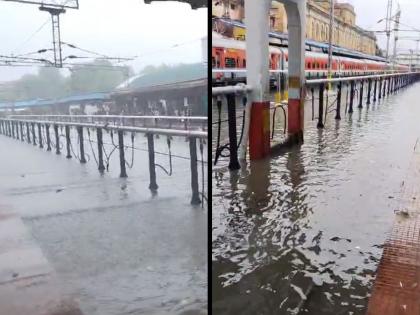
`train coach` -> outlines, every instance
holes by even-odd
[[[215,35],[212,41],[212,79],[214,86],[221,83],[226,84],[232,83],[245,82],[246,74],[246,52],[245,42],[228,38],[225,38]],[[338,51],[332,57],[332,77],[356,76],[385,73],[409,71],[409,67],[404,65],[393,65],[389,63],[382,57],[364,55],[358,52],[347,51],[346,53],[340,53],[338,48],[334,50]],[[328,54],[322,51],[317,51],[307,50],[305,53],[305,73],[307,79],[314,78],[325,78],[328,74]],[[269,45],[269,66],[271,81],[275,80],[280,75],[287,72],[288,64],[288,51],[287,47],[277,47]]]

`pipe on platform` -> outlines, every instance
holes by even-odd
[[[98,157],[98,170],[102,173],[105,169],[105,167],[103,161],[103,135],[102,128],[97,128],[96,132],[97,136]]]
[[[120,167],[120,176],[121,178],[125,178],[127,177],[125,156],[124,145],[124,134],[123,130],[118,130],[118,145],[119,149]]]
[[[372,79],[368,79],[368,91],[366,105],[370,105],[371,103],[371,91],[372,83]]]
[[[29,123],[27,122],[26,121],[27,136],[27,142],[30,143],[31,143],[30,131],[29,127]]]
[[[229,139],[229,150],[230,154],[229,169],[234,170],[240,169],[240,165],[238,159],[237,133],[236,118],[236,99],[234,94],[228,94],[227,97],[228,117]]]
[[[238,149],[238,156],[239,160],[244,161],[246,160],[247,149],[249,140],[249,134],[251,119],[251,113],[252,103],[250,102],[248,97],[246,97],[245,112],[245,117],[243,131],[242,141],[239,148]]]
[[[382,80],[380,77],[379,82],[378,97],[379,102],[382,98]]]
[[[80,163],[84,164],[86,161],[84,149],[84,140],[83,127],[81,126],[77,127],[77,128],[79,139],[80,157]]]
[[[350,102],[349,106],[348,113],[353,113],[354,93],[355,95],[355,81],[351,81],[350,86],[351,86],[350,89]]]
[[[39,147],[42,148],[43,148],[43,143],[42,134],[41,123],[38,123],[38,131],[39,143]]]
[[[149,189],[153,191],[156,191],[159,187],[157,183],[156,176],[155,154],[154,143],[154,135],[152,134],[147,134],[148,149],[149,165],[149,172],[150,180]]]
[[[19,124],[20,129],[21,139],[19,140],[24,141],[23,130],[23,122],[20,121]]]
[[[36,143],[36,138],[35,127],[35,123],[32,123],[32,134],[33,144],[35,147]]]
[[[377,100],[377,79],[375,79],[374,85],[373,98],[373,102],[376,102]]]
[[[50,131],[50,125],[48,124],[45,125],[46,131],[47,147],[47,151],[51,151],[51,146]]]
[[[342,82],[339,82],[338,86],[337,87],[338,91],[337,92],[337,101],[336,114],[335,119],[337,120],[341,120],[341,107],[342,89]]]
[[[191,180],[191,185],[192,193],[191,204],[193,205],[197,205],[201,203],[199,192],[198,176],[197,157],[197,138],[195,137],[190,137],[189,140],[190,158]]]
[[[324,85],[322,82],[319,87],[319,108],[318,119],[317,128],[323,128],[324,126],[323,119],[324,113],[323,115],[324,99]]]

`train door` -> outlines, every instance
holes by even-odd
[[[223,49],[216,49],[215,56],[215,64],[216,68],[221,69],[219,68],[225,67],[222,65],[223,59]]]
[[[223,49],[217,48],[215,49],[214,64],[214,65],[216,69],[220,69],[224,67],[223,60]],[[216,80],[221,80],[224,76],[225,75],[221,72],[219,72],[215,74]]]

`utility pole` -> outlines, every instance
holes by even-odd
[[[398,39],[399,23],[401,14],[401,10],[399,5],[398,4],[398,9],[395,17],[394,32],[394,39],[393,58],[393,65],[395,65],[397,53],[397,43]]]
[[[61,43],[60,24],[60,20],[59,15],[66,12],[63,8],[57,8],[40,6],[39,10],[48,12],[51,16],[52,24],[53,42],[54,56],[54,66],[58,68],[62,68],[62,52]]]
[[[392,8],[392,0],[388,0],[387,9],[386,28],[387,44],[386,57],[387,61],[389,57],[389,48],[390,40],[391,26]]]
[[[328,60],[328,78],[331,78],[332,74],[332,45],[333,37],[334,17],[334,0],[330,0],[330,17],[329,36],[329,41]]]

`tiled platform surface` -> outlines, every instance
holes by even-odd
[[[402,183],[401,196],[399,203],[399,210],[404,210],[408,212],[408,216],[396,214],[395,222],[391,232],[384,246],[383,254],[377,271],[377,275],[368,307],[367,315],[398,315],[400,314],[409,315],[413,314],[420,315],[420,143],[414,149],[413,156],[406,178]]]
[[[33,240],[26,227],[19,216],[9,210],[10,208],[0,205],[0,315],[83,315],[76,303],[65,297],[60,288],[60,284],[54,271],[49,263],[44,256],[41,250]]]

